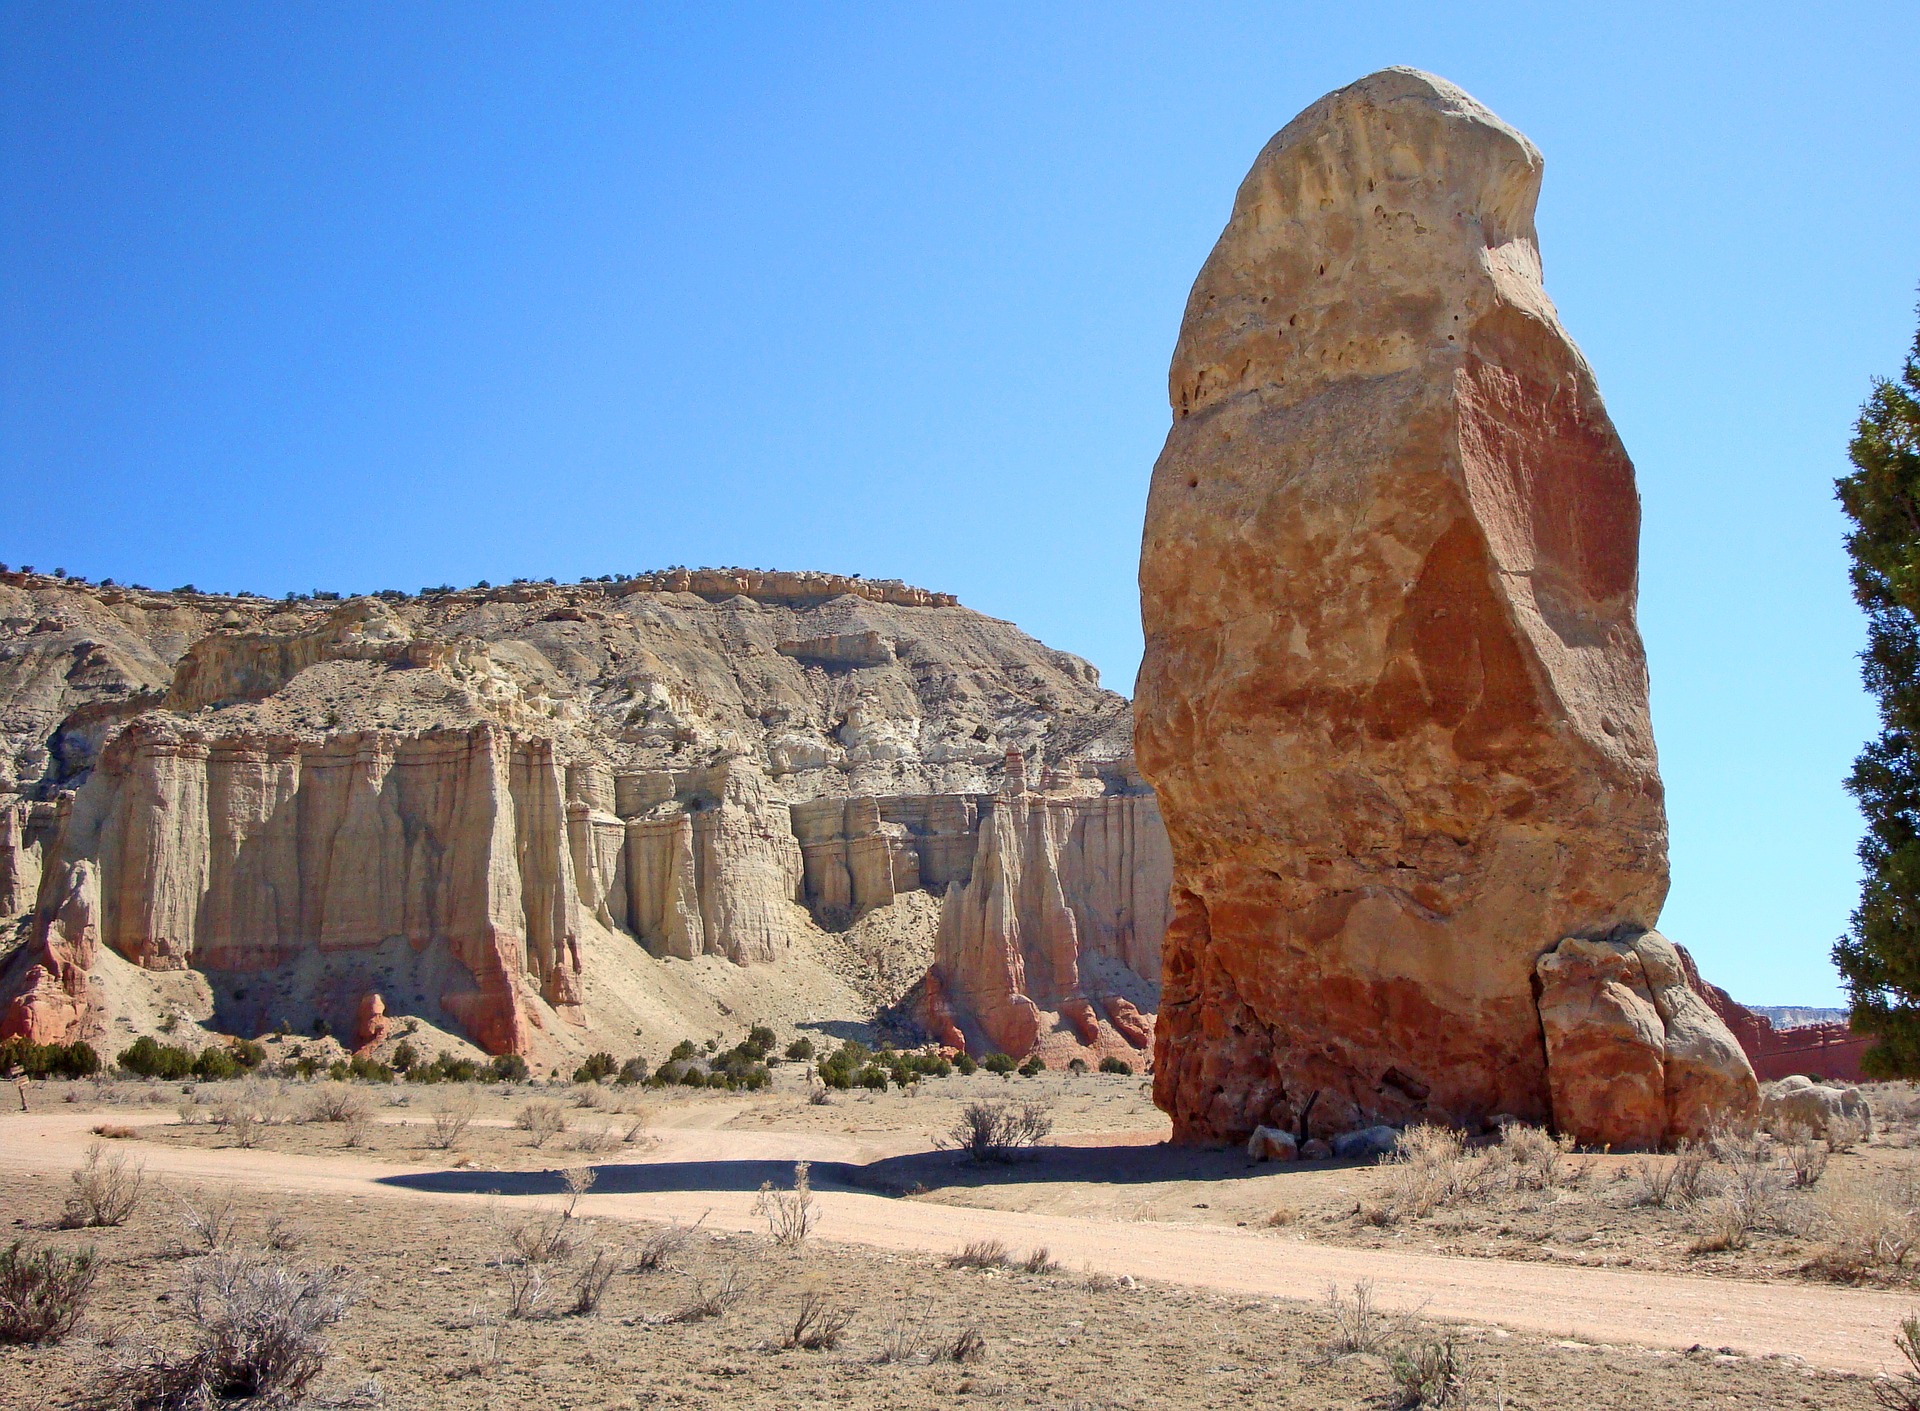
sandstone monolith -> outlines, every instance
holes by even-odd
[[[1238,192],[1230,221],[1192,289],[1169,378],[1174,423],[1152,478],[1140,572],[1146,645],[1135,706],[1139,766],[1158,791],[1176,871],[1156,1041],[1155,1093],[1181,1140],[1242,1139],[1263,1124],[1323,1133],[1384,1121],[1551,1117],[1546,1055],[1532,987],[1536,959],[1567,937],[1635,936],[1655,925],[1667,888],[1666,827],[1635,614],[1639,507],[1633,472],[1588,368],[1544,291],[1533,217],[1543,164],[1533,144],[1451,83],[1408,69],[1387,69],[1317,101],[1267,144]]]

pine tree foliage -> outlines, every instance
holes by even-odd
[[[1868,645],[1862,657],[1864,682],[1877,698],[1882,730],[1860,755],[1846,785],[1866,816],[1867,832],[1858,852],[1866,870],[1861,901],[1832,955],[1848,986],[1853,1028],[1876,1038],[1863,1063],[1872,1076],[1920,1076],[1920,334],[1916,337],[1898,380],[1877,382],[1862,410],[1848,454],[1855,471],[1836,482],[1837,496],[1854,526],[1847,539],[1854,596],[1868,617]]]

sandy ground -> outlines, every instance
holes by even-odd
[[[1189,1200],[1188,1218],[1144,1218],[1129,1194],[1137,1185],[1206,1197],[1206,1162],[1220,1164],[1214,1181],[1355,1183],[1373,1178],[1364,1168],[1323,1167],[1248,1177],[1243,1159],[1222,1153],[1181,1153],[1092,1129],[1133,1115],[1138,1084],[1115,1078],[1103,1089],[1081,1076],[1081,1099],[1064,1104],[1061,1140],[1086,1144],[1049,1154],[1048,1161],[1088,1163],[1086,1169],[1022,1165],[1012,1181],[972,1189],[1045,1195],[1048,1186],[1105,1192],[1105,1209],[994,1208],[921,1195],[902,1198],[892,1177],[915,1171],[946,1174],[964,1191],[975,1170],[928,1149],[927,1134],[977,1086],[985,1092],[1022,1090],[982,1076],[944,1092],[812,1108],[791,1095],[749,1099],[693,1098],[657,1103],[643,1144],[614,1154],[529,1151],[516,1128],[476,1125],[456,1156],[424,1149],[415,1105],[443,1094],[407,1092],[408,1109],[385,1109],[381,1128],[412,1148],[374,1153],[342,1149],[325,1124],[269,1128],[269,1141],[303,1141],[307,1150],[235,1149],[206,1127],[182,1127],[167,1108],[118,1107],[106,1114],[73,1103],[0,1118],[0,1168],[12,1193],[26,1189],[18,1178],[57,1176],[81,1162],[104,1115],[142,1131],[142,1138],[118,1144],[168,1182],[230,1181],[253,1191],[477,1209],[496,1191],[509,1199],[552,1200],[560,1188],[559,1168],[592,1165],[598,1178],[581,1211],[606,1220],[707,1219],[708,1228],[742,1233],[763,1227],[752,1206],[762,1181],[787,1182],[794,1160],[814,1160],[824,1238],[903,1255],[941,1255],[977,1238],[998,1238],[1017,1250],[1043,1245],[1070,1270],[1093,1270],[1236,1297],[1316,1300],[1329,1284],[1369,1279],[1388,1308],[1562,1338],[1673,1349],[1726,1348],[1742,1356],[1795,1356],[1816,1367],[1868,1374],[1893,1368],[1892,1331],[1917,1300],[1899,1292],[1443,1255],[1415,1249],[1341,1247],[1302,1236],[1302,1225],[1212,1223],[1212,1199]],[[912,1108],[919,1132],[905,1126],[889,1105]],[[1027,1183],[1035,1168],[1058,1179]]]
[[[1648,1407],[1873,1407],[1875,1382],[1785,1359],[1752,1359],[1706,1347],[1690,1354],[1422,1321],[1393,1325],[1370,1353],[1342,1352],[1330,1306],[1159,1284],[1100,1280],[1072,1267],[953,1269],[942,1256],[810,1239],[802,1250],[775,1249],[763,1233],[698,1232],[658,1270],[641,1268],[640,1244],[657,1226],[581,1215],[563,1226],[575,1252],[543,1266],[551,1292],[524,1317],[511,1317],[509,1235],[538,1214],[531,1203],[375,1199],[342,1173],[329,1193],[273,1185],[239,1188],[236,1227],[223,1248],[253,1255],[276,1233],[276,1262],[349,1269],[359,1300],[329,1335],[333,1350],[309,1404],[338,1408],[640,1408],[721,1406],[761,1411],[830,1404],[860,1411],[1036,1407],[1067,1411],[1113,1408],[1387,1408],[1401,1403],[1391,1365],[1396,1350],[1451,1341],[1467,1381],[1455,1405],[1517,1411],[1642,1411]],[[86,1332],[52,1348],[0,1348],[0,1406],[67,1405],[149,1338],[180,1348],[189,1333],[178,1317],[180,1283],[194,1265],[177,1212],[182,1201],[205,1207],[228,1187],[174,1181],[170,1192],[152,1191],[126,1227],[85,1231],[49,1230],[65,1180],[32,1172],[8,1179],[9,1210],[37,1241],[97,1248],[108,1268]],[[802,1299],[810,1292],[851,1315],[845,1336],[831,1349],[782,1346]],[[620,1270],[596,1314],[570,1313],[572,1283],[591,1254],[604,1251]],[[687,1310],[730,1278],[739,1298],[716,1316],[688,1321]],[[980,1338],[978,1354],[958,1362],[942,1353],[969,1331]]]

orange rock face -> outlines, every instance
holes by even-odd
[[[1241,187],[1228,225],[1192,290],[1169,378],[1175,421],[1153,475],[1140,569],[1146,647],[1135,704],[1138,763],[1159,794],[1176,868],[1156,1040],[1155,1093],[1181,1140],[1243,1140],[1259,1124],[1291,1129],[1311,1100],[1311,1130],[1332,1133],[1373,1121],[1550,1118],[1553,1098],[1532,987],[1535,960],[1566,937],[1635,934],[1654,926],[1667,889],[1666,830],[1635,611],[1639,507],[1633,474],[1587,366],[1544,293],[1533,221],[1542,160],[1528,141],[1451,84],[1411,70],[1386,70],[1318,101],[1270,142]]]

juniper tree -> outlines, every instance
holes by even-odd
[[[1846,784],[1865,816],[1867,831],[1858,851],[1867,875],[1849,930],[1834,946],[1833,957],[1848,987],[1853,1028],[1877,1039],[1862,1063],[1872,1076],[1920,1076],[1920,338],[1918,333],[1897,380],[1877,380],[1860,416],[1848,452],[1855,472],[1835,482],[1837,495],[1854,527],[1847,538],[1853,594],[1868,617],[1868,646],[1862,655],[1864,683],[1877,699],[1882,731],[1860,754]]]

